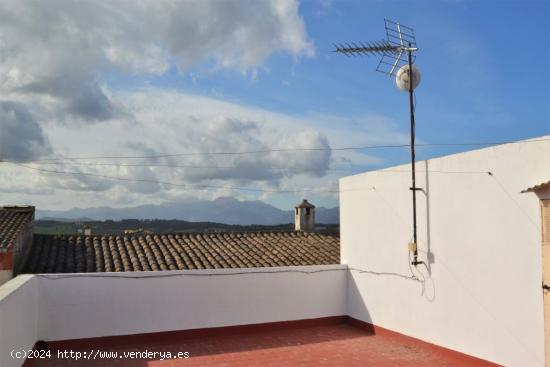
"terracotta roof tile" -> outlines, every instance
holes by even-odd
[[[0,207],[0,250],[12,248],[18,236],[22,230],[34,220],[34,212],[35,208],[32,206],[6,206],[4,207]]]
[[[28,273],[110,272],[173,270],[234,268],[339,264],[339,237],[313,233],[287,232],[257,233],[210,233],[188,234],[134,234],[118,236],[71,236],[35,235],[34,242],[23,272]]]

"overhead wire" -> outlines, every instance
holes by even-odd
[[[204,156],[227,155],[232,156],[236,155],[257,154],[288,152],[321,151],[339,151],[362,150],[372,149],[395,148],[405,148],[410,147],[410,144],[390,144],[386,145],[371,145],[354,147],[320,148],[279,148],[244,151],[230,151],[208,152],[191,152],[164,154],[134,156],[130,155],[124,156],[91,156],[69,157],[59,157],[18,161],[22,163],[51,162],[52,161],[100,159],[152,159],[173,157],[194,156]],[[481,142],[466,142],[444,143],[416,143],[415,147],[431,147],[454,146],[492,146],[506,144],[513,144],[528,143],[544,141],[550,141],[550,138],[543,138],[524,141],[503,141]]]
[[[188,156],[208,156],[223,155],[232,156],[236,155],[259,154],[273,153],[290,152],[319,151],[335,151],[358,150],[369,149],[392,148],[398,148],[407,147],[407,144],[400,144],[396,145],[380,145],[356,147],[326,148],[284,148],[268,149],[244,151],[230,151],[208,152],[189,152],[151,155],[133,156],[92,156],[70,157],[60,157],[21,161],[24,163],[29,163],[50,161],[65,160],[103,159],[151,159]]]
[[[219,189],[272,193],[297,193],[301,192],[336,193],[351,191],[374,190],[374,187],[366,187],[342,190],[334,189],[309,188],[283,189],[266,189],[247,187],[204,184],[177,183],[166,181],[115,176],[100,174],[96,173],[69,171],[54,169],[47,169],[30,166],[21,162],[4,160],[0,160],[0,163],[9,163],[27,169],[50,174],[55,174],[89,176],[119,181],[150,183],[196,190]],[[159,164],[161,163],[151,164],[103,163],[91,162],[78,162],[60,163],[53,161],[37,160],[39,161],[28,161],[33,164],[64,165],[108,166],[125,167],[152,167],[221,169],[239,168],[239,165],[227,166],[209,166],[205,165],[201,166],[187,165]],[[446,170],[429,170],[430,173],[453,174],[478,174],[487,173],[491,176],[491,172],[486,171]],[[411,170],[379,169],[376,173],[409,173]],[[328,168],[324,171],[353,171],[360,168]],[[269,169],[292,170],[292,168],[274,167],[263,167]],[[550,141],[550,137],[543,139],[538,139],[522,142]],[[489,143],[451,143],[454,144],[491,144]],[[493,177],[499,184],[502,190],[506,191],[498,181]],[[335,148],[333,149],[355,149],[354,148]],[[372,172],[372,170],[359,172],[364,173]],[[67,160],[76,158],[64,158]],[[418,172],[426,172],[419,169]],[[369,146],[372,148],[376,146]]]
[[[245,166],[245,165],[234,164],[225,166],[210,165],[189,165],[153,163],[141,163],[129,164],[125,163],[79,162],[28,162],[28,163],[44,165],[52,165],[83,166],[95,166],[118,167],[135,167],[158,168],[162,167],[167,168],[203,169],[226,169],[239,168]],[[273,167],[262,165],[262,169],[286,171],[292,170],[292,167]],[[353,171],[361,168],[347,167],[349,168],[327,168],[326,171]],[[11,161],[5,160],[6,163],[22,163],[24,162]]]
[[[504,186],[496,177],[492,172],[488,174],[497,184],[504,193],[516,207],[525,217],[536,230],[540,232],[540,227],[535,221],[521,206],[513,197]]]
[[[202,184],[178,183],[167,181],[116,176],[86,172],[58,170],[54,169],[47,169],[35,167],[15,162],[5,161],[4,162],[15,166],[48,174],[54,174],[95,177],[116,181],[147,183],[163,185],[174,187],[181,187],[186,189],[195,190],[223,189],[227,190],[244,191],[267,193],[298,193],[302,192],[325,193],[339,193],[370,190],[377,190],[374,186],[352,188],[348,189],[325,189],[317,187],[309,187],[286,189],[267,189],[247,187],[220,185]],[[442,174],[486,174],[486,171],[447,171],[435,170],[428,172]],[[399,173],[406,173],[411,172],[406,170],[383,170],[376,172]]]
[[[32,164],[49,165],[84,166],[126,167],[136,167],[155,168],[159,167],[172,168],[199,169],[224,169],[239,168],[243,166],[236,164],[226,166],[190,165],[169,164],[153,163],[138,163],[134,164],[118,163],[106,163],[84,162],[70,162],[66,163],[62,162],[32,162]],[[323,170],[326,171],[338,171],[347,172],[361,170],[361,173],[366,173],[374,171],[373,169],[367,170],[362,169],[358,164],[356,167],[330,167]],[[430,170],[429,173],[458,173],[456,174],[467,173],[475,174],[478,173],[486,173],[486,171],[452,171]],[[410,173],[410,170],[405,170],[383,169],[376,169],[377,172],[382,173]],[[292,171],[293,167],[274,167],[262,165],[262,169],[286,171]],[[18,164],[23,163],[23,162],[5,160],[0,162]],[[420,170],[415,171],[421,173],[426,171]],[[301,170],[307,173],[307,171]]]
[[[55,170],[51,170],[28,166],[28,165],[12,162],[6,162],[16,166],[45,173],[53,174],[76,175],[96,177],[111,180],[131,182],[137,182],[157,184],[177,187],[181,187],[192,190],[220,189],[257,192],[272,193],[289,193],[312,192],[337,193],[341,190],[334,190],[314,188],[286,189],[266,189],[218,185],[191,184],[179,183],[149,179],[130,178],[124,177],[99,174],[84,172],[65,171]]]
[[[179,168],[202,169],[227,169],[239,167],[237,165],[219,166],[215,166],[201,165],[197,166],[193,165],[166,164],[158,163],[151,163],[147,164],[139,163],[132,164],[122,163],[84,162],[67,162],[69,163],[61,162],[29,162],[27,163],[46,165],[58,165],[81,166],[98,166],[121,167],[156,167]],[[15,162],[13,161],[5,161],[8,162]]]
[[[163,185],[175,187],[180,187],[193,190],[223,189],[228,190],[270,193],[298,193],[302,192],[325,193],[339,193],[356,191],[375,190],[375,187],[363,187],[347,189],[327,189],[307,187],[288,189],[263,189],[259,188],[203,184],[176,183],[168,181],[163,181],[151,179],[145,179],[115,176],[94,173],[58,170],[53,170],[29,166],[29,165],[13,162],[4,162],[23,168],[49,174],[55,174],[96,177],[115,181],[134,182],[147,183]],[[448,171],[436,171],[436,173],[446,173],[455,174],[462,173],[466,174],[475,173],[487,173],[479,171]],[[409,171],[396,171],[394,172],[404,173]]]

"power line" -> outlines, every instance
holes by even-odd
[[[269,149],[248,151],[218,152],[192,152],[154,155],[138,156],[95,156],[73,157],[63,157],[21,161],[23,163],[29,163],[53,161],[66,160],[102,159],[151,159],[175,157],[186,156],[201,156],[224,155],[232,156],[234,155],[261,154],[283,152],[323,151],[335,151],[358,150],[368,149],[389,148],[400,148],[407,147],[407,144],[401,144],[399,145],[379,145],[356,147],[326,148],[291,148]]]
[[[340,193],[354,191],[376,190],[375,186],[346,189],[323,189],[307,187],[296,189],[265,189],[246,187],[194,184],[175,183],[173,182],[150,179],[145,179],[124,177],[84,172],[53,170],[29,166],[24,164],[10,161],[0,161],[1,162],[10,164],[27,169],[50,174],[56,174],[86,176],[95,177],[118,181],[148,183],[164,185],[176,187],[181,187],[192,190],[221,189],[270,193],[293,193],[308,192],[331,193]],[[492,171],[480,171],[452,170],[448,171],[440,170],[428,170],[427,173],[448,174],[486,174],[493,176]],[[380,170],[373,170],[361,172],[362,173],[376,172],[381,173],[410,173],[409,170],[382,169]],[[205,168],[209,166],[182,166],[189,168]],[[97,165],[126,166],[115,163],[113,164],[98,164]],[[230,167],[210,166],[213,168],[231,168],[239,166]],[[130,166],[142,166],[147,167],[152,165],[127,165]],[[85,164],[94,165],[97,163],[85,162]],[[167,167],[177,167],[179,166],[165,165]],[[62,164],[60,163],[45,163],[48,164]],[[329,170],[338,170],[336,169],[326,169]],[[427,171],[418,171],[422,173]],[[340,169],[345,171],[347,169]]]
[[[181,187],[192,190],[220,189],[224,189],[240,191],[246,191],[270,193],[298,193],[307,191],[312,192],[337,193],[341,190],[322,189],[314,188],[288,189],[264,189],[243,187],[227,186],[213,185],[191,184],[175,183],[171,182],[148,179],[131,178],[82,172],[51,170],[28,166],[23,164],[12,162],[6,162],[23,168],[51,174],[75,175],[96,177],[110,180],[130,182],[136,182],[157,184],[177,187]]]
[[[33,162],[33,164],[48,165],[88,166],[124,167],[138,167],[155,168],[159,167],[172,168],[199,169],[227,169],[244,167],[237,164],[225,166],[203,166],[185,165],[169,164],[149,163],[151,164],[143,163],[130,164],[122,163],[106,163],[84,162]],[[351,171],[362,170],[361,173],[366,173],[376,171],[382,173],[410,173],[410,170],[376,169],[364,170],[360,167],[356,167],[336,168],[328,168],[324,171],[341,171],[346,172]],[[473,174],[480,173],[488,173],[485,171],[451,171],[429,170],[428,173],[457,173],[455,174],[469,173]],[[291,171],[293,167],[269,167],[262,164],[262,169],[287,171]],[[15,164],[20,162],[14,161],[0,161],[6,163],[11,163]],[[427,172],[422,170],[417,170],[417,172]]]
[[[50,165],[59,165],[82,166],[101,166],[124,167],[161,167],[174,168],[207,169],[227,169],[239,167],[237,165],[221,166],[200,166],[188,165],[166,164],[154,163],[146,164],[138,163],[134,164],[118,163],[106,163],[84,162],[56,162],[42,161],[40,162],[32,162],[33,164]],[[13,161],[5,161],[11,163],[17,163],[19,162]]]
[[[32,164],[41,165],[51,165],[58,166],[62,165],[73,166],[83,166],[118,167],[122,167],[169,168],[202,169],[224,169],[243,168],[247,165],[242,165],[236,164],[224,166],[208,165],[201,165],[197,166],[184,164],[185,165],[154,163],[115,163],[93,162],[32,162]],[[377,173],[410,173],[410,170],[402,169],[394,169],[378,168],[365,170],[360,163],[353,167],[328,167],[322,171],[336,171],[349,172],[361,170],[359,173],[379,172]],[[476,174],[489,173],[485,171],[445,170],[430,170],[427,171],[423,170],[417,170],[417,172],[424,173],[464,174]],[[267,166],[264,164],[260,166],[263,169],[285,171],[293,171],[293,167],[281,167]],[[0,160],[0,163],[7,163],[18,164],[22,162],[7,160]],[[302,173],[307,173],[309,170],[300,169]]]
[[[488,171],[477,171],[455,170],[434,170],[428,169],[430,170],[416,170],[416,172],[421,173],[426,173],[451,174],[488,174]],[[410,173],[410,170],[406,170],[386,169],[382,168],[380,169],[374,169],[366,171],[361,172],[360,174],[365,173],[369,173],[373,172],[380,173]]]
[[[496,177],[493,173],[489,173],[490,177],[495,181],[500,188],[510,200],[516,207],[528,220],[535,230],[539,231],[542,229],[541,228],[522,207],[513,197],[504,186]]]
[[[240,191],[260,192],[267,193],[295,193],[306,192],[329,193],[339,193],[355,191],[375,190],[375,187],[363,187],[341,190],[343,189],[328,189],[310,188],[306,187],[298,189],[265,189],[244,187],[213,185],[193,184],[176,183],[167,181],[163,181],[151,179],[145,179],[124,177],[84,172],[53,170],[29,166],[24,164],[13,162],[5,162],[20,167],[49,174],[55,174],[96,177],[116,181],[148,183],[177,187],[181,187],[192,190],[222,189]],[[456,174],[484,174],[489,173],[484,171],[431,171],[429,172]],[[410,172],[405,170],[388,170],[379,172],[402,173]]]
[[[247,166],[237,164],[225,166],[207,166],[184,165],[172,164],[150,163],[151,164],[143,163],[130,164],[122,163],[106,163],[84,162],[32,162],[32,164],[49,165],[57,165],[80,166],[96,166],[119,167],[140,167],[155,168],[159,167],[172,168],[199,169],[229,169]],[[288,171],[293,169],[290,167],[266,167],[265,165],[261,165],[262,169]],[[327,170],[336,170],[347,171],[359,169],[360,168],[330,168]],[[20,163],[15,161],[3,161],[7,163]]]
[[[33,160],[20,161],[20,163],[26,163],[45,162],[69,160],[102,159],[151,159],[186,156],[202,156],[225,155],[231,156],[235,155],[258,154],[262,154],[280,152],[326,151],[339,151],[362,150],[372,149],[395,148],[405,148],[410,147],[410,144],[391,144],[389,145],[374,145],[354,147],[324,148],[284,148],[268,149],[248,151],[242,151],[198,152],[192,152],[167,154],[136,156],[94,156],[72,157],[62,157]],[[527,143],[545,141],[550,141],[550,138],[539,139],[524,141],[510,141],[488,142],[469,142],[447,143],[418,143],[414,146],[421,147],[463,146],[492,146],[506,144],[512,144]]]
[[[137,163],[133,164],[121,163],[107,163],[85,162],[32,162],[32,164],[47,165],[85,166],[94,166],[117,167],[134,167],[157,168],[174,168],[197,169],[224,169],[241,168],[247,166],[237,164],[225,166],[206,166],[184,165],[172,164],[150,163]],[[351,171],[362,170],[360,167],[349,167],[345,168],[328,168],[324,171],[340,171],[347,172]],[[269,167],[261,164],[262,169],[285,171],[289,171],[296,170],[291,167]],[[5,160],[0,162],[17,164],[21,162]],[[308,172],[308,170],[301,169],[302,172]]]

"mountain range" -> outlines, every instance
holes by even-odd
[[[196,222],[212,222],[243,225],[270,225],[285,224],[294,222],[293,210],[285,211],[261,201],[242,201],[229,197],[223,197],[213,200],[189,199],[172,203],[142,205],[133,207],[117,208],[109,207],[75,208],[67,210],[37,210],[36,219],[65,221],[84,220],[108,220],[137,219],[161,219],[165,220],[174,219]],[[339,224],[339,207],[332,208],[318,207],[316,211],[316,223]]]

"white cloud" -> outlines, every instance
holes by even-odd
[[[42,156],[155,155],[181,152],[260,151],[272,148],[301,148],[324,149],[330,146],[358,146],[406,139],[392,122],[380,117],[345,118],[307,113],[301,116],[293,116],[211,98],[155,88],[121,91],[109,86],[104,76],[110,73],[137,75],[162,75],[173,67],[183,71],[190,65],[207,62],[215,68],[230,68],[254,75],[272,53],[285,52],[294,57],[313,56],[315,52],[299,13],[297,0],[219,1],[68,1],[5,0],[0,3],[0,92],[5,102],[0,101],[0,121],[4,130],[3,158],[30,160]],[[328,170],[333,165],[369,164],[379,162],[378,158],[352,151],[332,153],[328,150],[312,150],[300,152],[277,152],[242,155],[198,155],[160,158],[152,160],[117,160],[121,164],[153,163],[169,165],[198,166],[207,168],[184,168],[86,165],[86,161],[66,162],[60,165],[39,165],[43,169],[88,173],[92,176],[42,173],[15,166],[3,165],[0,175],[0,186],[6,191],[4,202],[33,203],[45,208],[67,208],[75,206],[122,205],[126,206],[167,201],[189,196],[213,198],[230,194],[242,198],[258,198],[260,193],[228,190],[228,186],[251,186],[268,190],[304,188],[334,189],[341,173]],[[159,181],[190,185],[209,185],[211,189],[202,191],[151,182]],[[111,180],[101,175],[142,180],[137,182]],[[336,197],[333,192],[318,195]],[[274,196],[266,192],[262,198]]]
[[[106,156],[145,156],[180,153],[259,151],[275,148],[281,149],[304,148],[311,149],[376,144],[400,141],[406,142],[406,134],[399,132],[391,121],[378,117],[352,119],[314,114],[294,116],[206,97],[154,88],[147,88],[136,91],[111,92],[111,99],[131,113],[101,124],[67,125],[46,122],[45,136],[56,149],[56,154],[67,157]],[[147,182],[116,181],[97,177],[51,174],[6,167],[5,172],[16,172],[22,188],[29,188],[24,177],[41,177],[41,187],[54,188],[63,194],[63,203],[54,206],[61,207],[107,205],[134,205],[152,202],[156,203],[188,196],[211,198],[228,195],[244,198],[259,198],[262,193],[230,190],[223,187],[251,187],[269,190],[305,190],[295,195],[311,197],[312,193],[306,190],[313,188],[321,191],[337,188],[337,180],[344,172],[329,170],[334,166],[343,167],[359,164],[380,163],[380,158],[353,151],[310,150],[299,152],[276,152],[236,155],[197,155],[143,159],[118,159],[121,164],[158,164],[205,167],[220,166],[229,168],[188,168],[85,165],[90,162],[109,163],[113,160],[80,160],[57,166],[40,164],[40,168],[61,170],[119,177],[213,187],[204,191]],[[45,207],[53,207],[59,198],[38,196],[31,197]],[[336,198],[336,193],[321,192],[316,195]],[[265,193],[262,198],[272,198],[277,194]]]
[[[329,143],[326,137],[300,121],[291,128],[292,122],[285,122],[285,116],[208,98],[151,88],[137,92],[122,93],[113,95],[131,114],[132,118],[121,118],[106,124],[68,126],[51,124],[48,133],[53,145],[58,147],[57,153],[66,156],[97,156],[99,144],[102,155],[131,156],[146,156],[179,153],[209,153],[251,151],[264,151],[276,147],[281,149],[296,148],[329,148]],[[294,153],[280,152],[234,155],[197,155],[140,160],[134,162],[206,167],[224,167],[228,168],[174,169],[170,171],[163,167],[151,168],[157,177],[170,181],[174,179],[193,184],[216,180],[231,180],[235,184],[246,184],[256,181],[270,181],[274,184],[287,177],[301,173],[322,177],[330,163],[330,150]],[[137,169],[125,167],[131,173],[136,175]],[[101,140],[93,140],[89,137],[101,137]],[[112,170],[110,174],[121,174]],[[125,159],[124,164],[133,162]]]
[[[29,0],[0,1],[0,88],[3,98],[37,102],[36,96],[49,97],[49,108],[55,107],[57,115],[66,119],[67,114],[87,122],[108,120],[120,113],[102,87],[100,73],[111,71],[133,74],[164,74],[173,63],[181,69],[199,62],[212,61],[220,67],[233,68],[244,71],[253,70],[274,52],[283,51],[295,56],[313,55],[313,45],[308,41],[303,20],[298,13],[298,5],[295,0],[235,1],[180,1],[162,0],[142,2],[130,1],[84,0],[80,1],[62,0],[44,2]]]

